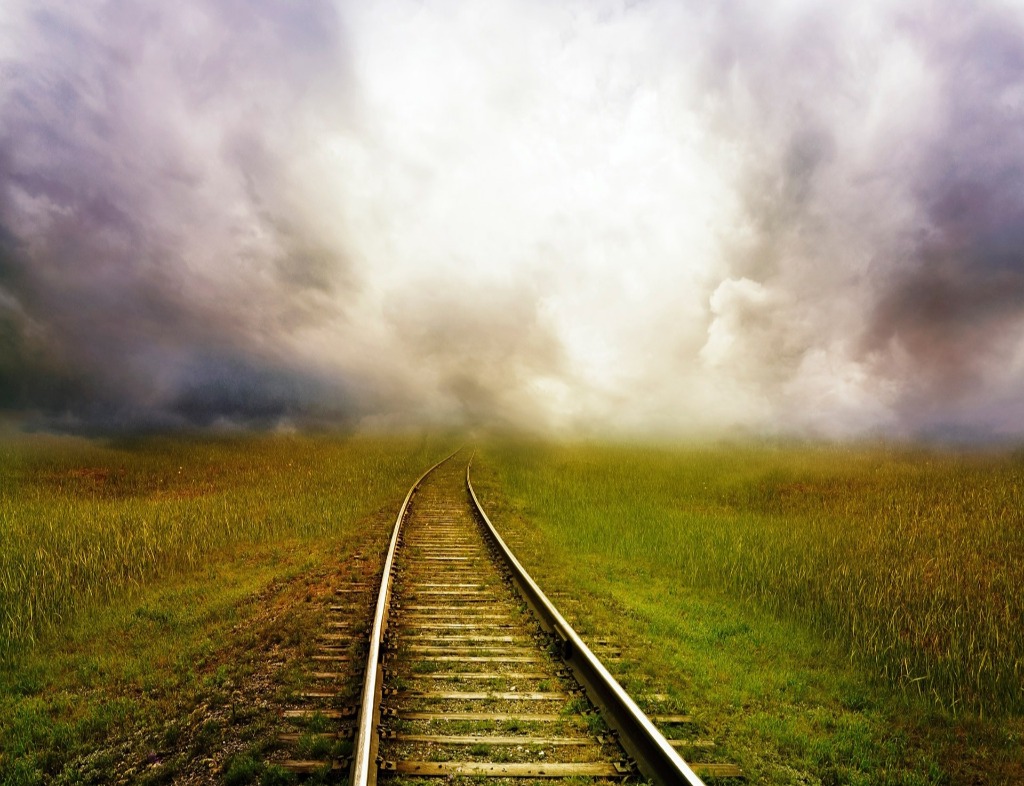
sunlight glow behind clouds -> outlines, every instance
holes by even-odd
[[[651,38],[662,38],[659,16],[627,24],[624,36],[595,18],[584,21],[528,4],[504,7],[496,19],[480,20],[473,8],[423,9],[407,18],[388,5],[365,6],[351,23],[361,106],[372,121],[358,140],[342,139],[335,146],[340,207],[366,230],[350,236],[349,249],[364,259],[388,259],[386,266],[366,268],[368,286],[383,302],[412,288],[510,287],[528,281],[536,295],[535,315],[563,349],[566,362],[551,376],[532,390],[595,391],[614,398],[644,378],[652,364],[672,365],[675,343],[663,334],[669,320],[681,331],[703,331],[707,287],[721,268],[720,235],[739,219],[735,146],[708,133],[700,113],[682,100],[694,90],[676,52],[651,48]],[[561,395],[562,405],[538,395],[533,405],[555,420],[588,417],[571,395]]]

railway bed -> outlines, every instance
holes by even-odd
[[[352,785],[418,783],[464,777],[520,784],[568,778],[612,782],[647,780],[662,784],[702,784],[700,776],[742,776],[741,770],[730,764],[686,764],[676,750],[705,750],[713,743],[692,739],[667,741],[546,598],[505,545],[480,506],[471,486],[469,468],[454,459],[459,451],[428,470],[409,492],[396,522],[377,588],[364,581],[339,589],[327,631],[322,632],[312,669],[324,688],[303,693],[304,707],[287,710],[284,715],[308,726],[304,734],[285,735],[283,742],[305,741],[305,747],[328,755],[287,760],[283,765],[297,773],[347,774]],[[690,722],[686,715],[657,718],[667,729]]]

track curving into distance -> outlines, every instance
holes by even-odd
[[[701,785],[696,769],[706,775],[741,775],[733,765],[707,764],[688,766],[609,673],[512,555],[480,506],[470,482],[469,467],[455,460],[459,451],[428,470],[409,491],[392,532],[370,629],[358,646],[366,655],[349,776],[353,786],[374,786],[377,781],[411,783],[430,778],[471,776],[522,781],[568,778],[615,781],[646,779],[661,784]]]

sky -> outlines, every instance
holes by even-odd
[[[1024,3],[934,2],[504,0],[450,1],[188,0],[169,3],[7,0],[0,7],[0,412],[29,427],[73,431],[150,429],[457,426],[515,428],[549,434],[697,438],[731,434],[823,438],[1019,440],[1024,432]]]

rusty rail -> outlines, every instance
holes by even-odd
[[[703,782],[679,755],[587,646],[541,590],[511,552],[485,513],[473,488],[470,475],[472,457],[465,472],[465,483],[473,508],[482,523],[485,534],[493,543],[499,556],[508,568],[516,588],[545,630],[555,635],[561,643],[560,655],[609,726],[617,732],[619,741],[645,777],[662,786],[704,786]],[[379,730],[383,689],[382,659],[384,638],[387,631],[392,590],[392,575],[403,525],[412,499],[422,482],[436,469],[460,452],[456,451],[421,474],[408,492],[396,519],[385,562],[371,631],[350,771],[351,786],[376,786],[378,777]]]
[[[396,519],[385,562],[370,636],[363,687],[350,772],[350,783],[354,786],[376,786],[378,770],[376,760],[379,744],[380,705],[382,696],[381,647],[387,627],[392,583],[392,570],[402,525],[411,501],[418,487],[428,475],[457,454],[458,450],[432,466],[421,475],[409,490]]]
[[[635,761],[640,772],[647,778],[664,786],[683,784],[687,786],[703,786],[703,782],[675,750],[619,684],[550,601],[509,549],[487,516],[475,493],[470,479],[471,459],[466,470],[466,486],[473,504],[488,534],[511,573],[515,586],[547,632],[555,634],[560,642],[560,655],[585,690],[589,699],[600,711],[606,723],[618,732],[620,743]]]

